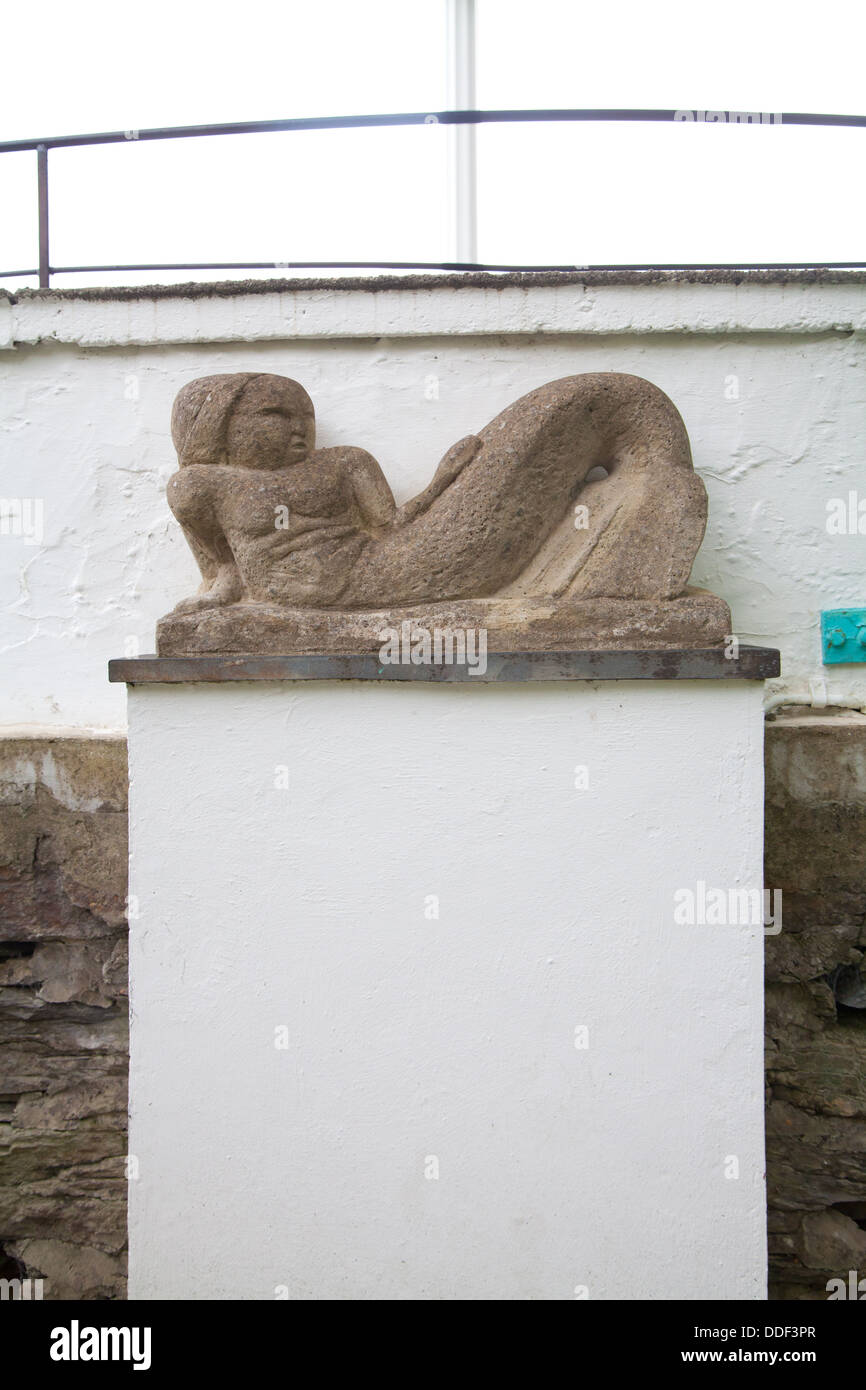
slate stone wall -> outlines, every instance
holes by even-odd
[[[45,1298],[119,1298],[125,1296],[127,997],[125,900],[127,774],[125,741],[117,738],[6,738],[0,738],[0,1277],[43,1277]]]
[[[773,1298],[827,1299],[827,1282],[854,1269],[866,1279],[866,1007],[847,1006],[843,1000],[857,997],[858,969],[866,952],[866,716],[851,711],[823,714],[790,714],[767,723],[766,749],[765,884],[783,890],[783,931],[766,943],[767,1167],[769,1196],[770,1293]]]

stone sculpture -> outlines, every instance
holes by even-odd
[[[375,458],[359,447],[316,448],[314,406],[301,384],[261,372],[202,377],[182,388],[174,404],[171,427],[180,467],[168,484],[168,500],[198,563],[203,581],[198,593],[182,601],[157,627],[160,655],[373,651],[383,629],[405,621],[424,627],[484,627],[492,650],[701,647],[721,644],[731,627],[726,603],[686,585],[706,525],[706,491],[693,469],[687,431],[673,403],[654,385],[638,377],[613,373],[576,375],[551,382],[523,396],[478,432],[449,448],[425,491],[399,507]]]

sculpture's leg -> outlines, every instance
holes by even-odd
[[[702,481],[693,471],[646,469],[639,475],[614,468],[607,477],[584,484],[573,506],[524,571],[502,592],[502,596],[550,596],[564,600],[602,597],[666,600],[680,595],[687,584],[694,557],[701,543],[706,523],[706,492]]]
[[[635,596],[667,598],[683,588],[706,524],[704,484],[693,473],[687,434],[675,406],[659,389],[640,378],[617,374],[590,374],[556,380],[521,398],[481,431],[482,448],[450,485],[418,518],[370,544],[353,571],[340,602],[349,608],[512,593]],[[598,464],[609,469],[597,515],[585,530],[575,526],[573,509],[587,474]],[[671,525],[663,526],[666,498],[670,504]],[[557,575],[553,588],[546,570],[552,561]]]

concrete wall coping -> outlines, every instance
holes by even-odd
[[[396,338],[455,336],[674,334],[848,334],[866,332],[866,272],[815,270],[726,271],[720,270],[481,273],[247,281],[135,287],[0,291],[0,351],[59,344],[98,348],[309,339]]]

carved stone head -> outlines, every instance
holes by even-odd
[[[172,410],[171,429],[180,467],[192,464],[221,464],[239,468],[273,470],[299,463],[315,449],[315,419],[312,401],[302,385],[290,379],[266,373],[237,373],[208,376],[191,382],[178,393]]]

